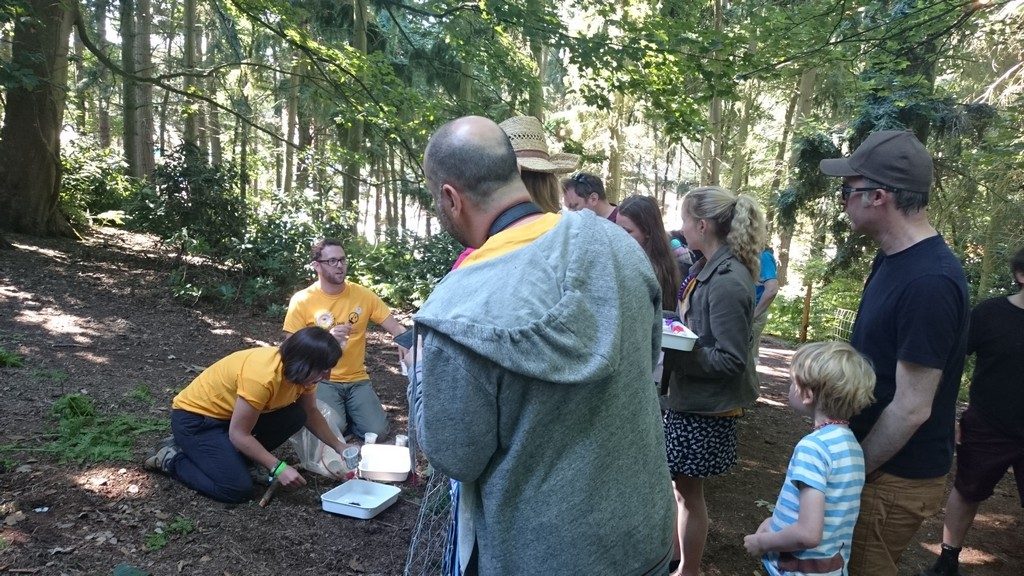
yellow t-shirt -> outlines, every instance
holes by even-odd
[[[283,364],[277,347],[260,347],[235,352],[218,361],[206,369],[173,399],[172,407],[217,419],[229,420],[232,416],[237,398],[242,398],[258,411],[262,413],[274,411],[292,404],[304,393],[309,394],[315,393],[316,386],[305,389],[301,386],[285,380],[283,376]]]
[[[474,251],[461,262],[459,269],[488,260],[526,246],[557,225],[561,218],[561,214],[555,213],[546,213],[533,220],[524,224],[508,228],[491,237],[479,248]]]
[[[366,332],[369,321],[380,324],[391,314],[391,310],[378,296],[368,289],[346,280],[345,289],[339,295],[329,295],[320,290],[319,281],[293,295],[290,301],[283,328],[285,332],[293,333],[308,326],[318,326],[328,330],[334,326],[347,322],[353,325],[341,358],[330,374],[330,380],[336,382],[355,382],[369,379],[365,366]]]

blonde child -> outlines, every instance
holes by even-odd
[[[859,513],[860,497],[865,478],[863,451],[848,426],[848,419],[872,403],[875,375],[870,363],[846,342],[819,342],[803,346],[796,351],[792,360],[789,405],[799,413],[814,417],[814,430],[798,442],[788,467],[786,478],[772,515],[763,522],[755,533],[744,537],[744,546],[752,556],[761,557],[764,568],[771,575],[846,575],[854,527]]]

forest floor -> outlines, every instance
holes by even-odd
[[[164,476],[144,471],[140,463],[165,428],[140,437],[131,460],[87,464],[65,461],[52,449],[58,422],[50,410],[55,400],[72,392],[93,398],[98,413],[167,421],[171,397],[195,376],[195,370],[235,350],[276,342],[281,322],[227,305],[184,305],[169,295],[170,258],[150,238],[102,228],[81,241],[8,236],[18,250],[0,252],[0,348],[25,358],[19,368],[0,369],[0,574],[109,575],[117,564],[127,563],[156,575],[188,574],[243,575],[306,574],[401,575],[416,525],[422,486],[403,482],[399,502],[368,522],[324,513],[318,497],[337,483],[308,473],[308,487],[279,494],[265,509],[253,503],[228,507],[201,497]],[[787,407],[787,369],[792,346],[767,337],[761,348],[762,397],[740,424],[740,463],[729,473],[706,483],[712,524],[703,566],[705,575],[751,575],[758,566],[742,549],[742,536],[756,528],[775,501],[793,445],[811,426]],[[962,558],[967,573],[976,576],[1018,576],[1024,572],[1023,521],[1011,474],[982,506]],[[396,433],[406,430],[405,378],[398,373],[395,350],[380,332],[371,334],[366,364]],[[941,515],[926,522],[903,558],[900,575],[913,575],[933,561],[941,534]]]

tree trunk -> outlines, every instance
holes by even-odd
[[[34,18],[18,18],[13,27],[12,64],[30,71],[42,81],[31,87],[16,85],[8,89],[4,112],[4,121],[0,133],[0,229],[36,235],[74,235],[73,231],[58,207],[61,173],[60,143],[68,68],[69,43],[74,14],[64,3],[53,0],[31,0],[27,3]]]
[[[74,107],[75,111],[74,120],[75,128],[78,135],[85,135],[88,131],[87,124],[88,114],[87,103],[88,97],[86,91],[78,87],[83,84],[85,72],[84,61],[84,56],[85,48],[77,34],[74,39],[74,60],[75,76],[73,83],[76,87],[74,94]]]
[[[136,84],[138,93],[137,107],[138,147],[139,171],[144,178],[151,180],[155,168],[154,147],[153,84],[143,81]],[[154,77],[153,70],[151,40],[151,23],[152,19],[151,0],[136,0],[137,9],[134,45],[136,53],[137,72],[140,77],[149,78]]]
[[[361,176],[364,127],[364,122],[362,116],[356,116],[352,121],[348,134],[348,159],[345,163],[343,182],[342,207],[346,210],[358,210],[359,187]],[[354,20],[351,46],[359,53],[365,56],[367,51],[367,8],[364,0],[353,0]]]
[[[99,66],[97,72],[99,77],[96,113],[97,137],[100,146],[105,149],[111,147],[110,117],[109,113],[110,97],[110,71],[104,66]],[[107,53],[108,45],[106,36],[108,0],[97,0],[95,4],[96,45],[102,52]]]
[[[194,74],[196,73],[196,39],[197,35],[196,0],[184,0],[183,8],[184,12],[184,51],[183,55],[185,72],[185,91],[190,92],[196,90],[197,85]],[[196,145],[198,141],[198,114],[193,101],[186,99],[183,110],[184,124],[183,139],[185,143]]]
[[[295,138],[297,129],[300,79],[305,72],[305,61],[301,54],[296,55],[297,60],[292,67],[292,73],[288,80],[288,91],[286,108],[287,118],[285,124],[284,163],[283,185],[282,189],[285,196],[291,192],[293,184],[295,160]]]
[[[743,100],[743,105],[735,142],[733,144],[734,151],[733,156],[730,189],[735,192],[740,192],[743,186],[744,176],[746,171],[748,151],[747,143],[751,121],[752,110],[755,104],[755,93],[757,89],[753,86],[749,86]]]
[[[121,65],[125,74],[122,78],[122,123],[123,133],[122,142],[129,175],[136,178],[143,178],[138,151],[140,146],[137,117],[138,99],[137,83],[133,78],[137,73],[135,43],[136,35],[135,16],[136,6],[134,0],[121,0],[120,20],[121,24]]]
[[[536,67],[537,74],[529,83],[529,91],[528,114],[537,118],[543,122],[545,106],[543,88],[543,80],[546,73],[545,50],[539,37],[540,31],[530,29],[528,42],[530,51]],[[542,11],[542,0],[527,0],[527,13],[538,14]]]
[[[816,67],[802,71],[799,86],[799,95],[796,108],[796,116],[794,120],[794,134],[798,131],[809,116],[812,109],[817,71]],[[778,282],[780,286],[785,286],[788,280],[788,268],[792,239],[794,232],[794,225],[783,226],[780,235],[780,244],[777,257],[779,261],[778,270]],[[790,168],[796,165],[796,149],[790,151],[790,158],[788,164]]]
[[[787,174],[785,161],[789,135],[791,130],[793,118],[799,95],[798,91],[792,94],[787,107],[782,128],[782,134],[778,146],[774,164],[774,172],[769,189],[772,200],[766,210],[766,221],[770,238],[773,232],[775,216],[775,201],[779,196],[781,184]]]

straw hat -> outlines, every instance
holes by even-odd
[[[541,123],[535,116],[517,116],[508,119],[499,124],[509,138],[515,151],[518,163],[522,169],[538,172],[557,174],[568,173],[576,170],[580,160],[578,155],[566,153],[549,154],[549,150]]]

